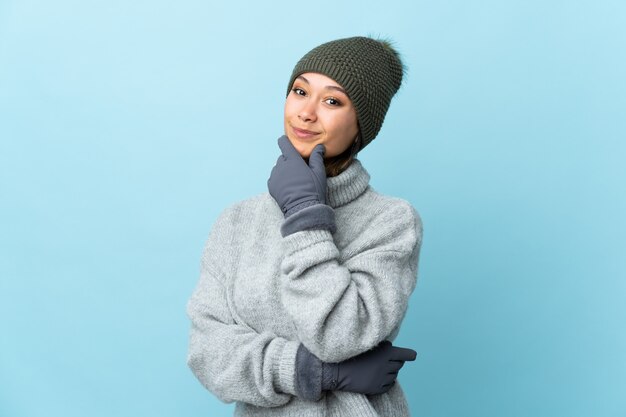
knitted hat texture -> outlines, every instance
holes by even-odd
[[[369,144],[377,135],[381,128],[392,98],[400,87],[402,82],[404,66],[398,53],[387,40],[379,40],[362,36],[357,36],[330,41],[317,46],[304,55],[297,63],[292,72],[287,91],[288,96],[297,76],[307,72],[314,72],[323,74],[335,80],[347,93],[355,108],[359,125],[362,141],[359,151]]]

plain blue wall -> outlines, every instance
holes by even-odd
[[[113,1],[4,1],[0,2],[0,415],[9,417],[140,416],[231,416],[234,404],[225,405],[202,387],[185,365],[189,322],[183,310],[197,280],[202,246],[218,213],[229,204],[267,190],[266,182],[277,156],[286,84],[296,60],[316,45],[340,37],[371,34],[392,37],[410,70],[376,140],[359,156],[378,191],[410,200],[424,219],[424,235],[418,284],[397,343],[418,350],[418,359],[399,374],[414,416],[547,416],[626,416],[626,255],[626,163],[626,29],[626,4],[622,1],[319,1],[308,4],[291,2]]]

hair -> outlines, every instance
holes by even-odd
[[[362,143],[361,131],[359,130],[356,140],[353,144],[340,154],[324,160],[327,177],[333,177],[338,175],[348,168],[360,150]]]

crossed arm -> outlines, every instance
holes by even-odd
[[[400,211],[385,214],[399,225],[387,234],[373,238],[353,256],[341,264],[339,251],[334,243],[332,234],[326,230],[306,230],[286,236],[282,241],[284,257],[281,263],[281,295],[284,306],[296,325],[298,340],[288,340],[269,332],[259,333],[233,319],[228,305],[226,288],[219,273],[212,270],[209,259],[203,258],[200,280],[187,306],[187,313],[192,323],[187,364],[202,384],[224,402],[241,401],[264,407],[282,406],[299,393],[296,378],[296,356],[301,343],[324,362],[339,362],[370,349],[384,339],[395,336],[406,311],[408,300],[415,286],[422,228],[420,218],[400,206]],[[209,239],[207,245],[211,245],[214,239]]]

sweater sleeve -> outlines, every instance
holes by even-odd
[[[294,384],[296,355],[300,343],[279,337],[270,332],[258,333],[246,326],[237,324],[229,314],[224,286],[208,272],[204,271],[201,275],[199,283],[187,305],[187,314],[191,321],[187,364],[200,382],[224,403],[240,401],[263,407],[274,407],[286,404],[296,393]]]
[[[388,208],[369,224],[357,247],[348,246],[344,249],[345,261],[340,262],[340,253],[329,230],[322,229],[304,230],[283,237],[283,258],[281,264],[281,287],[283,304],[295,323],[299,339],[316,357],[325,362],[340,362],[370,349],[389,337],[395,337],[408,307],[409,298],[416,286],[418,262],[422,236],[422,224],[420,216],[407,201]]]
[[[217,269],[212,267],[208,257],[214,255],[220,241],[224,240],[222,218],[217,221],[205,247],[202,259],[200,278],[187,304],[186,311],[191,323],[187,360],[187,364],[202,385],[225,403],[240,401],[263,407],[276,407],[286,404],[297,394],[295,369],[296,357],[300,342],[287,340],[267,331],[259,333],[244,324],[239,324],[233,317],[228,304],[229,300],[226,287]]]

